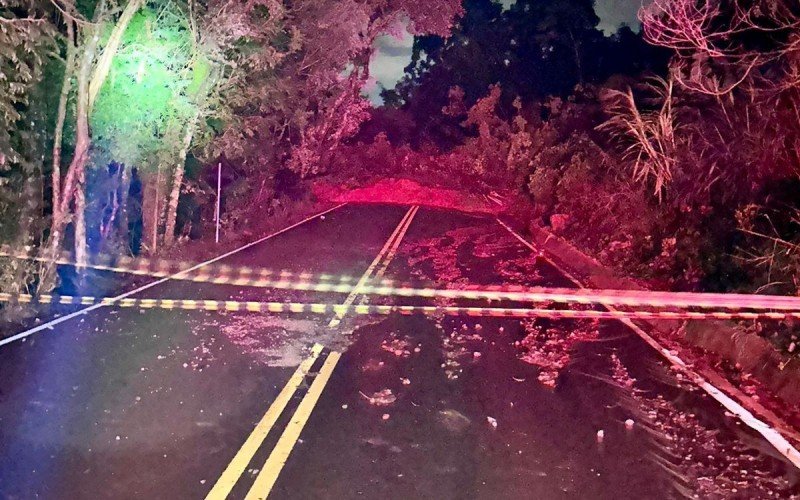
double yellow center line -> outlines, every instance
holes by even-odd
[[[227,498],[233,488],[277,421],[321,354],[324,347],[317,343],[312,348],[310,357],[303,361],[294,373],[207,495],[205,500],[221,500]],[[247,495],[247,499],[262,499],[268,496],[311,414],[341,355],[337,352],[330,352],[312,383],[256,478]]]
[[[345,314],[345,312],[353,303],[364,287],[367,282],[375,273],[376,277],[382,277],[394,257],[401,242],[405,234],[408,230],[420,206],[412,206],[405,215],[370,265],[361,277],[343,303],[344,309],[335,316],[330,322],[328,326],[331,328],[338,327]]]
[[[339,352],[330,352],[257,476],[246,496],[247,500],[265,499],[271,492],[298,439],[334,370],[341,356]],[[206,497],[206,500],[221,500],[227,498],[230,493],[278,420],[322,353],[323,347],[316,343],[311,351],[310,357],[302,362],[220,477]],[[401,242],[419,208],[413,205],[407,212],[375,258],[345,300],[343,306],[329,324],[330,327],[338,326],[348,307],[352,305],[369,279],[374,275],[379,277],[383,275],[394,257]]]

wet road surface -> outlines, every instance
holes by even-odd
[[[315,343],[325,346],[278,414],[230,484],[230,498],[263,497],[270,490],[254,488],[274,475],[270,498],[669,498],[685,496],[789,497],[798,494],[798,473],[769,446],[689,384],[677,379],[644,342],[619,323],[576,320],[535,320],[409,316],[372,317],[346,316],[334,327],[329,316],[260,314],[103,308],[0,348],[0,496],[7,498],[204,498],[281,396]],[[224,263],[358,278],[370,268],[394,280],[453,286],[466,283],[571,286],[558,270],[537,260],[493,219],[435,210],[374,206],[347,206],[224,259]],[[344,303],[345,294],[282,291],[173,281],[145,290],[139,297]],[[430,303],[412,299],[394,299],[405,304]],[[372,303],[391,303],[392,299],[377,296]],[[288,453],[285,466],[273,456]],[[294,441],[289,429],[302,430]]]

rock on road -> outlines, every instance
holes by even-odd
[[[287,441],[285,466],[280,459],[270,498],[669,498],[681,496],[789,497],[800,494],[797,471],[762,439],[739,424],[700,391],[676,377],[644,342],[618,322],[398,315],[385,317],[289,315],[101,308],[0,348],[0,498],[203,498],[208,494],[294,375],[315,342],[326,348],[297,389],[231,485],[229,498],[244,498],[261,479],[265,461],[284,446],[282,434],[294,425],[297,414],[307,418],[297,439]],[[373,205],[349,205],[225,258],[221,263],[352,277],[355,283],[367,270],[393,280],[443,285],[478,284],[572,285],[554,268],[538,260],[492,218],[421,208]],[[362,303],[362,296],[169,281],[135,295],[152,298]],[[431,304],[420,299],[372,297],[370,303]],[[333,351],[343,354],[337,364],[327,362]],[[318,388],[320,399],[307,402]],[[322,378],[330,363],[329,381]]]

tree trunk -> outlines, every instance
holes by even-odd
[[[53,215],[51,223],[50,240],[48,246],[47,257],[50,262],[45,268],[42,275],[40,291],[48,291],[55,286],[55,263],[63,237],[64,231],[69,220],[70,203],[73,197],[76,186],[83,174],[88,159],[90,143],[88,120],[88,92],[89,78],[99,39],[99,34],[96,29],[92,29],[87,35],[88,39],[84,41],[83,54],[77,76],[78,81],[76,111],[76,125],[75,129],[76,139],[73,158],[68,168],[60,198],[53,207]]]
[[[170,247],[174,242],[174,237],[177,214],[177,210],[184,173],[185,162],[200,112],[199,107],[187,125],[183,143],[179,155],[173,178],[173,182],[168,203],[164,239],[165,246]]]
[[[572,43],[573,55],[578,75],[578,83],[583,85],[584,81],[584,77],[583,73],[582,60],[580,52],[580,45],[571,30],[567,30],[569,35]]]
[[[61,194],[61,172],[60,168],[63,131],[66,114],[67,103],[71,86],[71,82],[75,69],[75,56],[74,27],[72,19],[67,19],[67,48],[64,74],[57,112],[57,120],[55,126],[52,160],[52,202],[53,210],[58,205]]]
[[[128,208],[128,202],[130,186],[130,181],[131,177],[128,165],[121,165],[122,170],[120,179],[119,198],[120,207],[119,208],[119,221],[118,226],[126,248],[128,247],[129,240],[130,242]]]
[[[102,194],[108,196],[107,201],[111,206],[111,213],[106,219],[104,210],[100,219],[100,234],[102,238],[103,247],[107,243],[108,237],[114,233],[114,229],[117,225],[117,221],[120,211],[121,187],[123,180],[123,167],[117,164],[117,169],[115,173],[109,177],[109,181]]]
[[[86,186],[86,177],[85,168],[80,170],[78,182],[75,191],[74,238],[75,260],[77,264],[77,270],[79,273],[84,270],[87,259],[86,222],[85,216],[86,208],[85,194]]]
[[[142,187],[142,245],[146,252],[148,252],[153,243],[153,235],[156,224],[155,213],[155,204],[157,198],[155,176],[149,173],[141,175]]]
[[[151,174],[143,177],[143,195],[142,206],[143,240],[146,244],[147,249],[150,254],[154,254],[158,249],[160,243],[160,239],[159,235],[164,212],[164,204],[161,202],[164,191],[165,177],[162,172],[163,166],[159,165],[156,175]]]
[[[55,260],[62,242],[64,231],[69,221],[69,209],[79,177],[83,175],[88,158],[91,141],[88,124],[90,109],[106,78],[112,61],[121,42],[121,38],[136,11],[141,7],[143,0],[131,0],[126,7],[116,24],[96,68],[94,65],[102,27],[108,16],[107,3],[103,0],[95,11],[93,22],[84,27],[83,55],[77,73],[78,86],[76,100],[76,124],[75,128],[76,140],[74,153],[63,184],[59,181],[59,199],[54,202],[49,241],[46,247],[46,257],[50,262],[44,267],[40,282],[39,293],[51,290],[55,285]]]

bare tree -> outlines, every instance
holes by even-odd
[[[651,4],[641,9],[639,14],[646,39],[653,44],[673,49],[676,53],[672,66],[674,78],[682,85],[694,91],[716,96],[725,96],[744,83],[759,76],[757,70],[778,67],[783,77],[773,82],[780,87],[800,85],[800,73],[798,57],[800,49],[800,4],[792,0],[757,0],[753,1],[735,0],[654,0]]]

